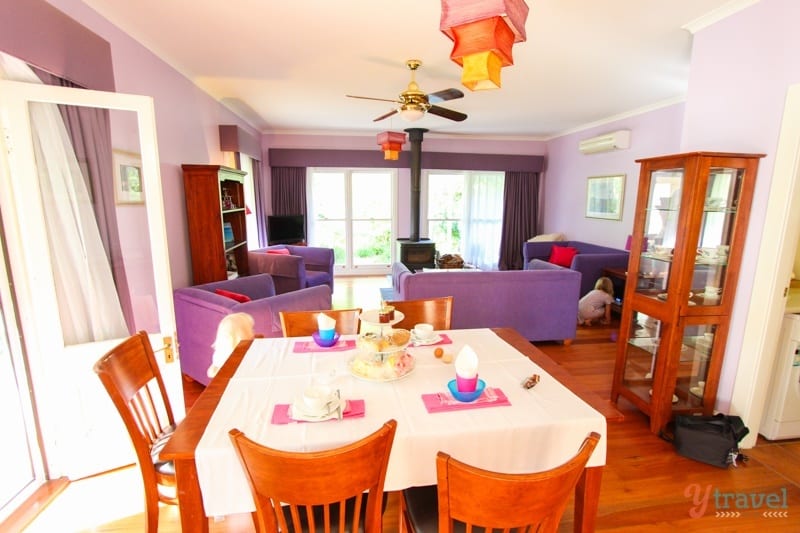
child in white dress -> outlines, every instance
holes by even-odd
[[[582,297],[579,302],[578,319],[578,324],[583,325],[590,326],[595,319],[599,319],[602,324],[610,324],[611,305],[614,301],[614,293],[613,284],[610,278],[606,277],[600,277],[595,284],[595,288]]]

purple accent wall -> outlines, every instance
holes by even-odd
[[[382,153],[377,147],[373,150],[332,150],[310,149],[287,149],[273,148],[269,149],[269,166],[282,167],[357,167],[380,168],[410,168],[410,154],[408,145],[404,145],[404,149],[398,160],[385,160]],[[450,153],[426,151],[427,139],[423,143],[421,159],[423,169],[507,171],[518,171],[539,172],[544,166],[544,157],[539,155],[533,156],[508,154]]]
[[[0,0],[0,50],[10,54],[42,69],[68,79],[83,87],[99,90],[113,91],[115,86],[110,47],[109,43],[85,27],[42,0]]]

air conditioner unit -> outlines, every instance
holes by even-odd
[[[626,149],[630,147],[630,130],[619,130],[613,132],[586,139],[579,142],[579,149],[582,154],[587,154],[603,152],[620,149]]]

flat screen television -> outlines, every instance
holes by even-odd
[[[304,215],[269,215],[267,221],[268,245],[277,244],[291,244],[301,242],[305,240],[305,226]]]

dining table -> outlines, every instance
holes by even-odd
[[[575,489],[574,531],[593,531],[598,508],[600,487],[606,456],[606,420],[615,411],[602,403],[546,355],[513,329],[503,328],[438,331],[433,342],[411,343],[404,351],[413,357],[413,368],[400,377],[366,377],[355,372],[352,362],[360,353],[356,335],[342,335],[336,345],[326,348],[316,345],[311,337],[258,338],[240,343],[180,423],[159,457],[175,464],[182,531],[208,531],[208,518],[252,512],[255,508],[245,476],[227,433],[235,427],[260,444],[278,449],[301,452],[336,448],[360,439],[377,430],[386,420],[395,419],[398,423],[385,478],[385,491],[436,484],[436,453],[441,450],[462,461],[484,469],[511,473],[536,472],[559,466],[571,458],[591,431],[602,435]],[[322,421],[295,420],[290,407],[311,383],[325,383],[342,397],[343,412]],[[487,388],[476,402],[456,402],[448,391],[448,382],[456,377],[453,359],[470,348],[478,357],[478,375]]]

